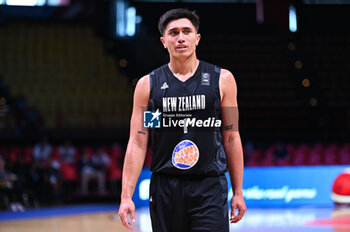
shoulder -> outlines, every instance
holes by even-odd
[[[138,80],[138,81],[136,86],[141,87],[145,87],[149,86],[150,76],[151,75],[146,75],[142,77]]]
[[[233,75],[229,70],[225,69],[221,69],[220,75],[219,86],[221,98],[221,100],[228,97],[229,98],[235,99],[237,94],[237,88],[235,79]]]
[[[150,76],[148,75],[146,75],[139,79],[136,85],[135,92],[135,97],[139,96],[140,97],[149,97],[150,87]]]
[[[233,75],[229,70],[225,69],[221,69],[220,76],[220,81],[228,84],[230,83],[234,83],[235,81],[235,79]]]
[[[233,75],[229,70],[225,69],[221,69],[220,76],[220,90],[223,90],[228,89],[232,91],[232,87],[235,91],[236,87],[236,83],[235,79]]]

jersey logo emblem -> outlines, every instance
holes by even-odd
[[[210,74],[208,73],[202,73],[201,78],[201,85],[211,86],[210,85]]]
[[[161,87],[161,91],[162,90],[170,87],[168,85],[165,81]]]
[[[184,170],[192,168],[196,164],[199,159],[199,150],[196,144],[190,140],[184,140],[179,143],[176,146],[173,151],[172,158],[172,163],[176,168]]]

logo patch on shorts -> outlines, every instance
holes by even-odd
[[[179,143],[176,146],[173,151],[172,158],[172,162],[173,164],[176,168],[185,170],[193,167],[197,162],[199,158],[199,150],[196,144],[190,140],[184,140]]]

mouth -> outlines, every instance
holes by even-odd
[[[187,46],[178,46],[177,45],[176,50],[182,50],[187,49]]]

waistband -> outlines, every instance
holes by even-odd
[[[156,176],[172,178],[186,179],[190,180],[194,180],[198,179],[198,180],[206,178],[221,177],[225,176],[225,173],[219,174],[219,175],[197,174],[193,174],[185,175],[187,174],[182,174],[164,173],[154,172],[153,171],[152,176]]]

